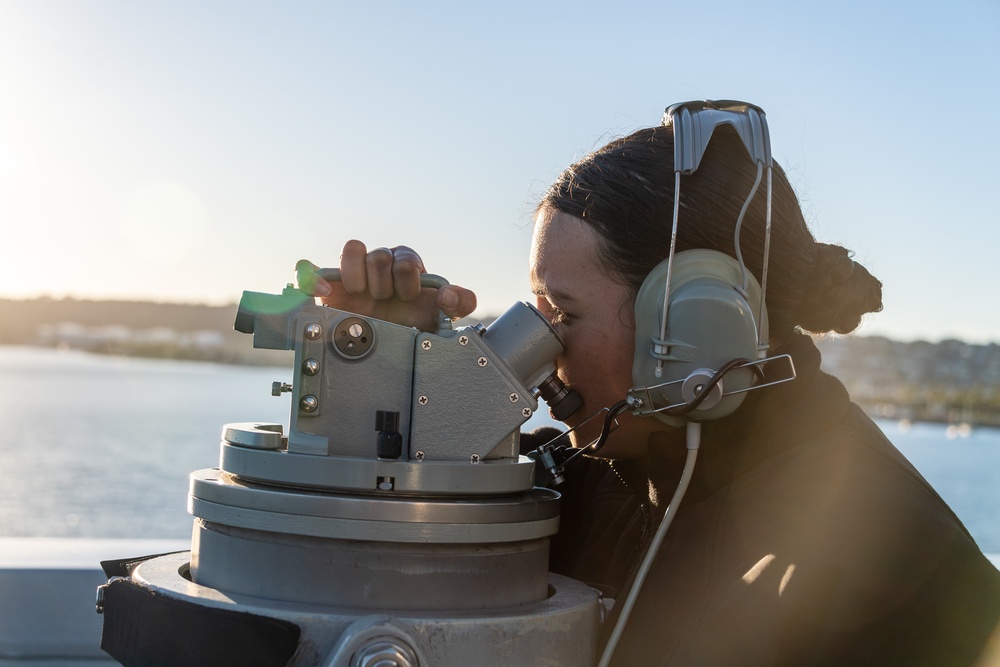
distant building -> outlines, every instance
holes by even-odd
[[[62,347],[80,350],[132,354],[155,353],[151,356],[170,356],[161,354],[166,350],[177,349],[204,352],[219,350],[224,347],[225,337],[222,332],[211,330],[201,330],[180,333],[170,327],[157,327],[142,329],[133,329],[120,325],[86,326],[71,322],[39,325],[35,339],[36,344],[49,347]]]

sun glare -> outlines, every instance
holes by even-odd
[[[152,180],[139,185],[130,193],[121,210],[119,232],[129,251],[138,257],[157,265],[171,265],[183,261],[197,245],[204,241],[208,230],[208,211],[202,200],[194,190],[179,183],[163,180]]]

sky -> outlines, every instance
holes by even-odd
[[[664,108],[675,101],[742,98],[766,110],[774,157],[787,171],[817,239],[844,245],[884,284],[884,312],[868,316],[858,333],[907,340],[1000,342],[1000,315],[994,275],[1000,239],[996,201],[1000,128],[993,115],[1000,106],[1000,5],[994,0],[942,2],[614,2],[260,2],[248,1],[0,0],[0,297],[134,298],[219,304],[235,302],[243,289],[277,293],[292,277],[298,258],[334,267],[344,241],[357,237],[372,247],[408,245],[420,251],[429,270],[478,292],[482,317],[530,297],[527,274],[531,211],[550,182],[569,164],[611,139],[659,122]]]

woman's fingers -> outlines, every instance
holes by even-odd
[[[392,275],[393,254],[390,249],[382,247],[371,250],[366,256],[366,264],[368,291],[375,300],[387,300],[393,297],[395,292]]]
[[[367,281],[368,291],[375,300],[387,300],[395,297],[403,301],[412,301],[421,294],[420,275],[424,269],[422,260],[416,252],[406,246],[399,246],[391,249],[383,247],[374,249],[367,253],[366,260]]]
[[[436,328],[440,311],[452,318],[465,317],[474,311],[477,303],[475,293],[458,285],[447,285],[434,292],[420,286],[425,267],[418,253],[406,246],[369,249],[361,241],[353,240],[345,243],[341,256],[340,268],[341,280],[339,284],[318,277],[319,268],[309,260],[302,259],[295,265],[299,287],[306,293],[321,297],[325,305],[431,331]]]
[[[306,259],[301,259],[296,264],[296,281],[300,289],[308,294],[323,297],[328,296],[331,292],[331,287],[327,281],[319,277],[317,272],[319,268],[310,261]]]
[[[344,244],[340,260],[341,278],[344,289],[351,294],[364,294],[368,289],[368,276],[367,261],[368,251],[366,246],[363,242],[356,240],[351,240]]]
[[[423,263],[419,255],[409,247],[403,246],[398,246],[392,249],[393,260],[391,270],[395,296],[404,301],[412,301],[421,295],[421,274],[425,271]]]

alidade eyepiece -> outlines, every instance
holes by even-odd
[[[563,421],[579,409],[582,404],[582,398],[575,390],[567,388],[554,372],[549,378],[538,387],[541,397],[549,407],[551,416],[558,421]]]

